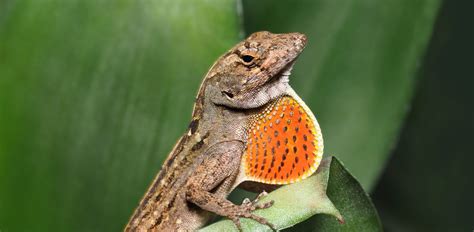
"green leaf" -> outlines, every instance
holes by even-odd
[[[373,194],[375,204],[379,207],[382,220],[387,231],[403,231],[407,232],[424,231],[474,231],[474,215],[473,211],[474,201],[474,174],[473,170],[474,158],[473,148],[474,114],[473,100],[474,74],[474,31],[472,25],[474,21],[474,1],[465,0],[463,1],[445,1],[436,24],[434,34],[421,69],[419,87],[398,144],[388,165]]]
[[[333,157],[329,157],[324,159],[316,174],[309,178],[299,182],[279,188],[261,200],[262,203],[267,201],[274,200],[274,204],[271,208],[256,211],[255,214],[266,218],[279,229],[285,229],[303,221],[316,214],[325,214],[329,216],[317,217],[317,224],[316,228],[320,231],[381,231],[382,228],[376,211],[368,196],[355,178],[351,176],[339,161]],[[235,226],[231,220],[224,220],[219,222],[212,224],[200,230],[201,232],[220,231],[237,231]],[[249,219],[241,219],[242,227],[244,231],[272,231],[269,227]],[[295,231],[300,231],[305,229],[304,223],[294,227]],[[333,218],[336,217],[341,221],[345,221],[343,225]]]
[[[239,40],[240,22],[237,4],[234,0],[215,1],[197,0],[192,3],[182,0],[145,1],[119,0],[115,1],[49,0],[2,0],[0,4],[0,231],[116,231],[121,229],[174,143],[188,123],[195,95],[202,77],[215,59]],[[395,137],[413,86],[412,75],[430,32],[438,1],[385,1],[323,0],[302,2],[244,2],[245,27],[248,32],[263,29],[277,32],[300,31],[310,35],[309,45],[295,68],[291,82],[316,114],[322,126],[328,152],[340,154],[366,187],[370,186],[384,162],[385,154]],[[327,192],[331,198],[331,180]]]
[[[414,88],[416,72],[419,60],[422,56],[431,33],[439,3],[438,0],[423,1],[401,0],[397,1],[389,0],[333,0],[281,1],[263,0],[259,1],[243,0],[245,29],[247,33],[262,30],[277,32],[299,31],[308,35],[308,45],[296,64],[290,82],[315,114],[320,123],[325,141],[325,154],[338,154],[366,189],[371,189],[385,163],[390,150],[394,145]]]
[[[162,1],[104,0],[98,1],[64,0],[0,0],[0,231],[118,231],[122,229],[168,153],[189,122],[194,99],[200,83],[207,70],[217,58],[239,40],[239,22],[235,1],[203,1],[166,0]]]
[[[334,204],[344,217],[345,223],[341,225],[328,216],[322,215],[317,215],[306,221],[293,227],[290,231],[365,231],[369,232],[374,231],[382,231],[383,229],[376,210],[370,198],[359,183],[339,161],[334,156],[332,163],[331,161],[329,184],[328,182],[327,194]]]

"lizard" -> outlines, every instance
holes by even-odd
[[[193,110],[192,119],[187,131],[177,142],[125,227],[124,231],[195,231],[204,225],[215,214],[229,218],[241,230],[240,218],[250,218],[268,226],[275,231],[275,226],[266,219],[254,214],[255,210],[271,207],[274,201],[259,203],[260,198],[267,194],[263,191],[252,201],[245,199],[241,205],[237,205],[226,199],[233,189],[252,183],[273,186],[293,183],[309,176],[316,171],[321,160],[323,151],[323,140],[319,125],[314,115],[289,84],[289,79],[294,63],[305,47],[307,39],[303,33],[294,33],[274,34],[266,31],[256,32],[237,44],[223,55],[212,65],[200,85]]]

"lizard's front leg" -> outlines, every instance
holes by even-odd
[[[208,155],[206,159],[197,169],[195,174],[188,182],[186,186],[186,199],[203,209],[228,218],[232,220],[241,231],[239,218],[250,218],[268,226],[275,230],[274,226],[264,218],[253,214],[254,210],[272,207],[273,201],[268,202],[261,204],[258,203],[259,198],[265,194],[260,194],[255,201],[251,201],[247,199],[240,205],[236,205],[226,199],[227,195],[232,191],[232,187],[239,169],[244,146],[241,142],[225,142],[214,146],[208,151]]]

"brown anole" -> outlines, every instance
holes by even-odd
[[[245,182],[275,185],[287,184],[303,179],[315,172],[321,160],[323,149],[323,141],[319,126],[313,114],[289,85],[289,75],[295,61],[305,47],[306,41],[305,35],[298,33],[276,34],[264,31],[255,33],[236,45],[216,61],[204,78],[197,96],[189,129],[179,140],[164,163],[160,172],[152,183],[126,227],[124,231],[193,231],[203,226],[214,213],[231,219],[240,230],[240,218],[250,218],[275,229],[273,225],[264,218],[254,215],[253,210],[271,207],[273,202],[259,203],[258,199],[266,193],[262,192],[253,202],[247,199],[240,205],[235,205],[226,198],[234,188]]]

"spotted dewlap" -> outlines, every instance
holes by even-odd
[[[243,158],[243,166],[247,179],[258,182],[270,184],[286,184],[296,182],[309,176],[316,171],[322,158],[323,150],[323,141],[321,131],[318,123],[313,114],[299,97],[283,96],[268,105],[260,112],[253,116],[248,127],[248,140]]]

